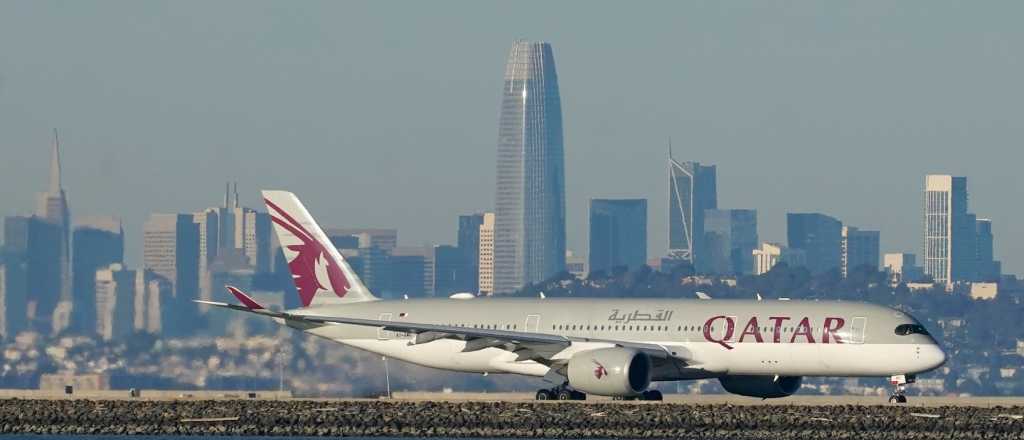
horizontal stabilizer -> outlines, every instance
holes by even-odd
[[[228,285],[224,287],[233,295],[246,307],[250,309],[259,310],[266,309],[264,307],[249,296],[240,290],[233,286]]]

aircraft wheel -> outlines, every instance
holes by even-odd
[[[889,403],[902,404],[907,403],[907,397],[904,395],[900,394],[898,395],[894,395],[890,396],[889,401]]]
[[[646,390],[642,395],[643,400],[650,401],[663,401],[663,396],[661,392],[657,390]]]
[[[572,391],[573,400],[586,400],[586,394],[582,392],[576,391]]]
[[[551,400],[553,396],[551,392],[550,391],[545,389],[542,389],[537,391],[536,396],[536,400],[540,401],[541,400]]]
[[[557,392],[557,400],[563,401],[574,400],[574,396],[572,391],[567,389],[563,389]]]

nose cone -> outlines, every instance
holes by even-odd
[[[921,347],[920,358],[924,371],[932,370],[939,367],[944,364],[947,358],[946,354],[938,344],[931,344]]]

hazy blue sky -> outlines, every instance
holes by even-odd
[[[648,197],[651,256],[666,250],[667,187],[666,138],[672,138],[677,158],[718,164],[719,206],[758,209],[761,240],[784,241],[786,211],[821,211],[857,227],[881,229],[883,250],[920,252],[924,174],[938,172],[969,176],[971,210],[994,221],[998,254],[1008,272],[1024,273],[1024,238],[1016,229],[1023,217],[1021,165],[1024,65],[1024,2],[831,2],[446,2],[4,1],[0,8],[0,215],[32,212],[35,192],[45,189],[51,127],[61,128],[65,157],[65,182],[74,216],[118,214],[126,221],[129,254],[136,263],[141,253],[141,224],[150,211],[188,212],[219,203],[225,179],[239,180],[244,202],[256,206],[260,187],[295,190],[324,225],[398,227],[403,244],[455,241],[456,214],[492,209],[498,110],[504,59],[514,38],[549,40],[555,49],[564,112],[569,248],[586,251],[587,200],[596,197]]]

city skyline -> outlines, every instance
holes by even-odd
[[[115,214],[124,218],[129,265],[139,266],[142,222],[151,211],[184,212],[211,204],[205,188],[221,184],[225,173],[249,190],[242,200],[256,206],[256,188],[287,188],[319,205],[322,218],[331,225],[397,227],[409,243],[454,243],[453,214],[489,210],[492,202],[493,130],[498,99],[493,90],[507,43],[519,35],[552,41],[558,48],[566,121],[568,248],[586,255],[586,200],[597,197],[665,198],[664,141],[672,135],[678,156],[718,165],[720,198],[758,211],[760,234],[765,241],[784,242],[784,212],[822,211],[865,229],[882,231],[882,252],[921,252],[920,178],[928,173],[948,173],[971,178],[971,209],[995,220],[996,254],[1007,273],[1022,273],[1024,244],[1011,228],[1022,207],[1010,202],[1022,184],[1004,154],[1016,141],[1018,89],[1007,79],[1020,76],[1020,63],[1004,51],[1021,37],[1000,14],[982,7],[966,11],[941,3],[929,13],[948,18],[967,12],[989,28],[937,33],[914,7],[896,4],[884,13],[869,6],[846,6],[831,12],[810,8],[817,19],[837,26],[833,32],[798,26],[788,35],[767,27],[767,41],[739,40],[740,29],[726,26],[722,40],[695,39],[722,21],[670,28],[668,40],[685,41],[675,62],[624,54],[631,70],[605,65],[597,47],[616,51],[657,40],[646,31],[617,41],[592,36],[611,18],[601,14],[578,38],[541,20],[523,20],[483,32],[477,42],[459,42],[460,61],[445,55],[439,60],[416,56],[432,39],[401,47],[349,48],[309,13],[319,8],[304,7],[295,12],[326,34],[332,52],[352,55],[343,67],[359,80],[370,49],[388,57],[383,63],[417,64],[432,70],[424,81],[400,74],[355,83],[377,96],[381,87],[398,87],[396,97],[374,104],[363,94],[320,75],[338,66],[306,59],[303,70],[288,70],[338,98],[337,109],[304,91],[284,99],[282,109],[230,116],[253,101],[232,100],[246,88],[229,88],[200,102],[217,104],[200,115],[208,122],[178,116],[190,107],[170,95],[179,88],[126,81],[124,93],[108,87],[128,74],[167,79],[167,74],[142,67],[106,79],[103,50],[95,63],[70,54],[46,39],[27,49],[0,44],[12,57],[0,62],[1,116],[11,124],[0,141],[0,152],[19,158],[1,165],[5,185],[40,189],[45,184],[48,133],[53,126],[61,128],[66,165],[65,179],[77,216]],[[40,17],[52,19],[69,31],[106,22],[94,13],[28,4],[2,19],[1,33],[40,26]],[[452,112],[417,123],[410,117],[424,115],[420,102],[459,85]],[[667,207],[651,202],[649,248],[653,256],[665,252]],[[612,76],[667,89],[664,100],[640,86],[629,95],[618,92],[595,98],[594,90],[606,90]],[[7,192],[0,201],[4,215],[29,214],[33,208],[32,193]],[[97,90],[139,115],[123,120],[116,110],[89,114],[80,107],[101,102]],[[733,16],[712,6],[685,6],[670,16],[743,18],[744,7]],[[967,87],[980,79],[944,61],[953,58],[985,74],[991,89]],[[238,50],[238,61],[251,64],[259,52],[230,39],[220,50]],[[356,125],[387,119],[398,131],[370,136]],[[879,26],[863,37],[851,26],[863,17],[879,18]],[[309,123],[297,123],[306,113],[293,114],[301,97],[319,111]],[[764,61],[777,64],[756,79],[737,72]],[[183,137],[158,119],[177,120],[196,135]],[[834,89],[841,82],[856,92],[872,91],[861,99]],[[820,62],[832,48],[840,56],[834,68]],[[906,23],[919,25],[920,37],[895,30]],[[356,158],[361,165],[336,172],[343,158]],[[159,15],[143,5],[132,10],[148,20]],[[270,82],[272,100],[292,90]],[[909,55],[925,61],[918,69],[898,61]],[[820,75],[809,83],[797,73],[802,67]],[[859,66],[869,74],[860,80],[844,71]],[[859,155],[843,154],[842,166],[830,159],[856,146]],[[214,72],[208,83],[224,89],[225,79]],[[480,10],[484,21],[493,16],[488,6],[467,6]],[[724,111],[749,105],[754,107],[727,118]],[[736,93],[722,93],[736,81],[747,83]],[[94,43],[98,37],[83,31],[81,44]],[[150,33],[116,27],[150,41]],[[243,28],[243,35],[263,33],[264,27]],[[220,53],[200,50],[195,61]],[[73,75],[84,66],[100,74]],[[905,129],[883,122],[884,117],[900,121]],[[351,200],[337,200],[339,190],[351,193]],[[35,75],[47,68],[66,75]],[[399,104],[411,106],[384,119]],[[226,14],[214,6],[211,21]],[[926,99],[938,85],[943,96]],[[947,109],[939,113],[915,101]],[[326,128],[337,124],[352,136]],[[299,41],[318,47],[304,33]],[[923,77],[926,84],[914,85],[909,79]],[[719,56],[701,52],[718,46]],[[295,131],[310,131],[307,137],[293,137]],[[372,13],[372,5],[351,15]],[[283,123],[255,125],[280,118]],[[568,11],[556,5],[554,16]],[[860,46],[836,43],[851,39]]]

